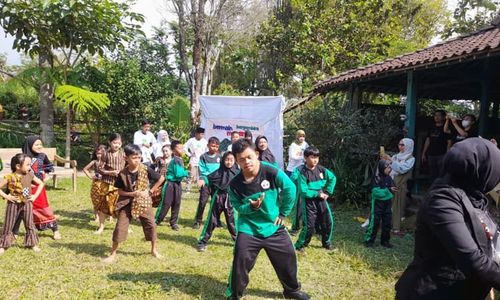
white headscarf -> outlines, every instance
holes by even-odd
[[[413,157],[414,143],[414,142],[412,139],[408,138],[404,138],[399,142],[401,142],[405,145],[404,147],[404,151],[402,154],[401,152],[395,155],[394,155],[393,159],[400,162],[403,161],[405,161],[410,158]]]
[[[170,145],[171,143],[169,139],[169,136],[167,131],[165,130],[159,130],[157,134],[157,143],[160,143],[164,145],[166,144]],[[163,135],[166,135],[166,139],[167,140],[163,141],[161,139]]]

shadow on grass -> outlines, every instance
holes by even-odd
[[[161,232],[162,233],[158,233],[158,239],[161,240],[166,240],[171,241],[177,243],[181,243],[191,247],[196,247],[196,246],[198,242],[198,237],[189,236],[180,234],[169,234]],[[218,245],[222,246],[233,247],[233,243],[229,236],[227,242],[223,241],[221,241],[218,239],[214,239],[212,235],[212,237],[207,244],[212,245]]]
[[[70,249],[72,251],[78,254],[87,254],[96,257],[102,258],[110,254],[111,248],[111,241],[109,245],[105,244],[87,243],[67,243],[59,244],[58,246]],[[139,256],[148,255],[149,253],[145,247],[145,252],[134,252],[118,250],[118,255],[124,255]]]
[[[117,281],[126,281],[136,283],[159,284],[164,291],[170,291],[175,288],[185,294],[186,294],[203,299],[224,299],[224,293],[228,284],[204,275],[194,274],[179,274],[171,272],[152,272],[150,273],[116,273],[108,275],[109,279]],[[280,298],[284,297],[280,293],[267,291],[259,289],[247,289],[245,295],[259,296],[265,298]]]
[[[93,231],[97,230],[97,224],[91,224],[92,219],[88,217],[92,215],[92,211],[88,210],[82,211],[57,211],[56,214],[64,218],[58,220],[58,225],[64,227],[73,227],[79,229],[84,229],[88,230]],[[110,226],[107,222],[106,227]]]

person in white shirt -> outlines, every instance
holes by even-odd
[[[140,147],[142,154],[142,163],[150,167],[153,162],[152,155],[152,147],[155,142],[156,144],[156,139],[151,131],[151,124],[147,119],[142,122],[141,130],[136,131],[134,134],[133,144],[137,145]]]
[[[295,168],[303,164],[304,164],[304,158],[303,154],[305,149],[309,146],[305,139],[305,134],[304,130],[297,130],[296,135],[296,140],[290,145],[288,153],[289,157],[288,165],[286,170],[289,175],[293,172]]]
[[[185,192],[190,192],[192,182],[197,182],[199,176],[198,167],[199,158],[200,158],[202,154],[208,151],[207,145],[208,143],[204,136],[204,132],[206,131],[202,128],[197,128],[195,132],[195,136],[189,139],[184,145],[184,151],[188,157],[191,157],[189,162],[190,166],[190,179],[188,182],[187,191]]]
[[[231,144],[228,146],[226,151],[232,151],[232,144],[233,144],[238,140],[240,139],[240,135],[238,131],[233,131],[231,134]]]
[[[168,133],[166,130],[160,130],[159,132],[158,130],[156,142],[153,146],[153,155],[155,159],[159,157],[163,157],[163,146],[171,144]]]

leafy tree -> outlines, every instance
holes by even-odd
[[[0,6],[0,24],[5,32],[15,36],[13,48],[26,53],[33,57],[38,56],[38,66],[43,70],[53,71],[54,67],[61,66],[63,73],[63,79],[67,79],[67,72],[76,65],[80,57],[86,53],[103,55],[105,51],[112,51],[121,46],[122,42],[128,40],[139,31],[140,26],[135,23],[144,21],[141,15],[129,11],[130,6],[129,2],[121,2],[110,0],[101,0],[97,1],[89,0],[20,0],[18,1],[1,1]],[[40,103],[40,122],[43,140],[50,145],[54,138],[53,126],[54,122],[54,83],[49,72],[43,72],[39,85]]]
[[[490,24],[493,19],[499,15],[500,11],[500,1],[494,0],[459,0],[453,14],[453,19],[444,29],[442,37],[446,39],[456,34],[461,35],[467,34],[476,31],[485,26]]]

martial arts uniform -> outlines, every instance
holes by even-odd
[[[203,179],[218,169],[221,162],[221,156],[218,152],[212,155],[207,152],[200,157],[198,164],[200,178],[198,179]],[[211,194],[209,186],[206,184],[200,188],[199,202],[198,205],[195,218],[195,222],[199,224],[202,222],[204,210],[209,199]]]

